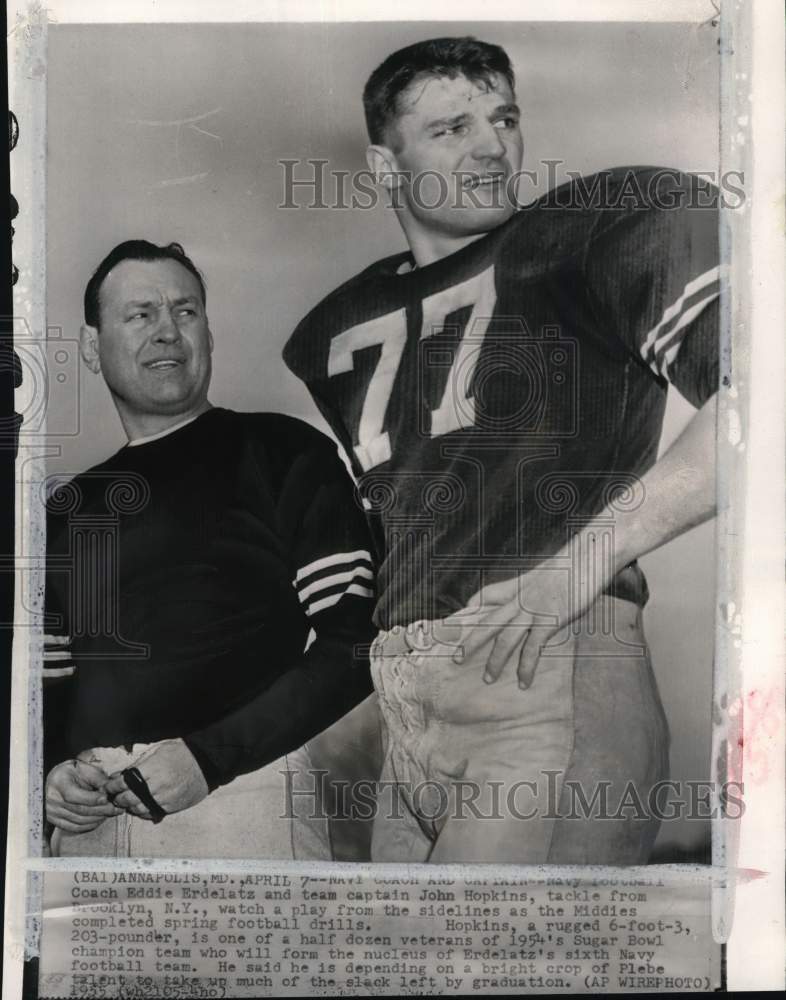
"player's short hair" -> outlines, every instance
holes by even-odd
[[[135,239],[126,241],[114,247],[100,263],[88,282],[84,295],[84,317],[87,325],[98,328],[100,324],[100,308],[99,293],[103,282],[111,270],[124,260],[154,261],[159,260],[174,260],[188,270],[197,279],[203,305],[206,305],[206,284],[203,276],[179,243],[173,242],[163,246],[159,246],[146,240]]]
[[[490,86],[495,75],[503,76],[513,91],[515,87],[515,76],[509,57],[500,46],[480,41],[470,36],[431,39],[419,42],[399,50],[387,57],[371,74],[364,89],[363,100],[368,133],[372,143],[384,143],[388,128],[402,112],[400,96],[418,78],[427,76],[455,78],[461,74],[474,83],[482,82]]]

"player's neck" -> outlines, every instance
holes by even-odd
[[[422,268],[451,255],[487,235],[485,232],[459,237],[453,235],[427,232],[417,226],[409,224],[402,218],[401,223],[417,268]]]
[[[210,409],[213,405],[205,399],[187,410],[176,414],[144,414],[124,412],[124,408],[117,406],[119,416],[129,442],[162,434],[190,421]]]

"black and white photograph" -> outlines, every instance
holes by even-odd
[[[718,26],[554,25],[162,25],[50,26],[47,152],[48,257],[72,247],[48,279],[47,324],[59,327],[73,366],[57,395],[79,423],[51,464],[49,596],[75,669],[52,716],[46,804],[54,854],[154,851],[223,857],[261,857],[278,857],[291,838],[267,827],[283,813],[285,784],[246,786],[252,775],[316,738],[375,690],[362,734],[370,779],[394,780],[402,820],[376,816],[373,861],[643,864],[653,851],[657,821],[598,822],[549,819],[547,771],[570,783],[610,782],[608,813],[618,810],[628,780],[643,804],[657,780],[709,779],[714,577],[712,524],[658,552],[648,574],[637,560],[711,518],[715,492],[713,396],[718,383]],[[72,789],[102,793],[107,778],[134,765],[169,818],[153,825],[149,805],[115,778],[102,801],[70,814]],[[428,815],[460,790],[482,818],[495,805],[472,795],[492,778],[511,823]],[[662,824],[673,859],[708,860],[709,822]],[[169,286],[181,320],[159,335],[148,312]],[[337,439],[360,491],[329,441],[281,414],[314,424]],[[108,337],[101,314],[113,277],[119,285]],[[342,761],[325,756],[329,781],[343,778]],[[728,200],[741,202],[741,179],[729,178]],[[668,399],[670,437],[657,463]],[[57,397],[49,410],[48,434],[57,434]],[[224,800],[240,784],[237,815]],[[219,69],[229,48],[234,69]]]
[[[430,3],[413,19],[312,10],[286,20],[268,10],[140,13],[9,11],[9,48],[16,44],[19,173],[18,202],[14,331],[21,367],[17,550],[27,556],[15,614],[15,718],[27,763],[15,784],[18,857],[29,874],[6,919],[25,942],[25,997],[215,996],[609,992],[725,989],[738,886],[759,882],[772,901],[782,830],[767,847],[745,809],[771,786],[782,825],[782,679],[769,652],[747,668],[748,521],[751,348],[742,308],[750,309],[751,227],[765,173],[751,174],[751,112],[737,114],[751,53],[728,41],[754,29],[723,5],[695,3],[671,18],[639,3],[640,14],[551,17],[537,7],[506,18]],[[756,983],[777,988],[783,962],[763,957]],[[751,953],[771,948],[781,905]],[[771,623],[784,609],[761,590]],[[750,862],[751,830],[767,860]]]

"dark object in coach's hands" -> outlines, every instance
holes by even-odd
[[[167,814],[152,795],[145,780],[137,767],[131,767],[122,771],[122,776],[129,790],[136,795],[149,811],[153,823],[160,823]]]

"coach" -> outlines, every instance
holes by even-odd
[[[70,636],[75,672],[61,733],[47,733],[48,743],[66,746],[68,756],[51,767],[46,782],[46,815],[53,828],[53,855],[269,857],[318,856],[318,845],[291,846],[280,759],[340,718],[371,691],[365,646],[371,638],[372,567],[363,515],[354,501],[352,484],[332,444],[308,424],[274,413],[236,413],[208,402],[213,340],[208,322],[204,278],[179,245],[156,246],[142,239],[119,244],[101,263],[86,288],[80,353],[90,371],[103,374],[129,442],[110,458],[53,491],[48,506],[47,630]],[[316,637],[304,653],[310,629]]]

